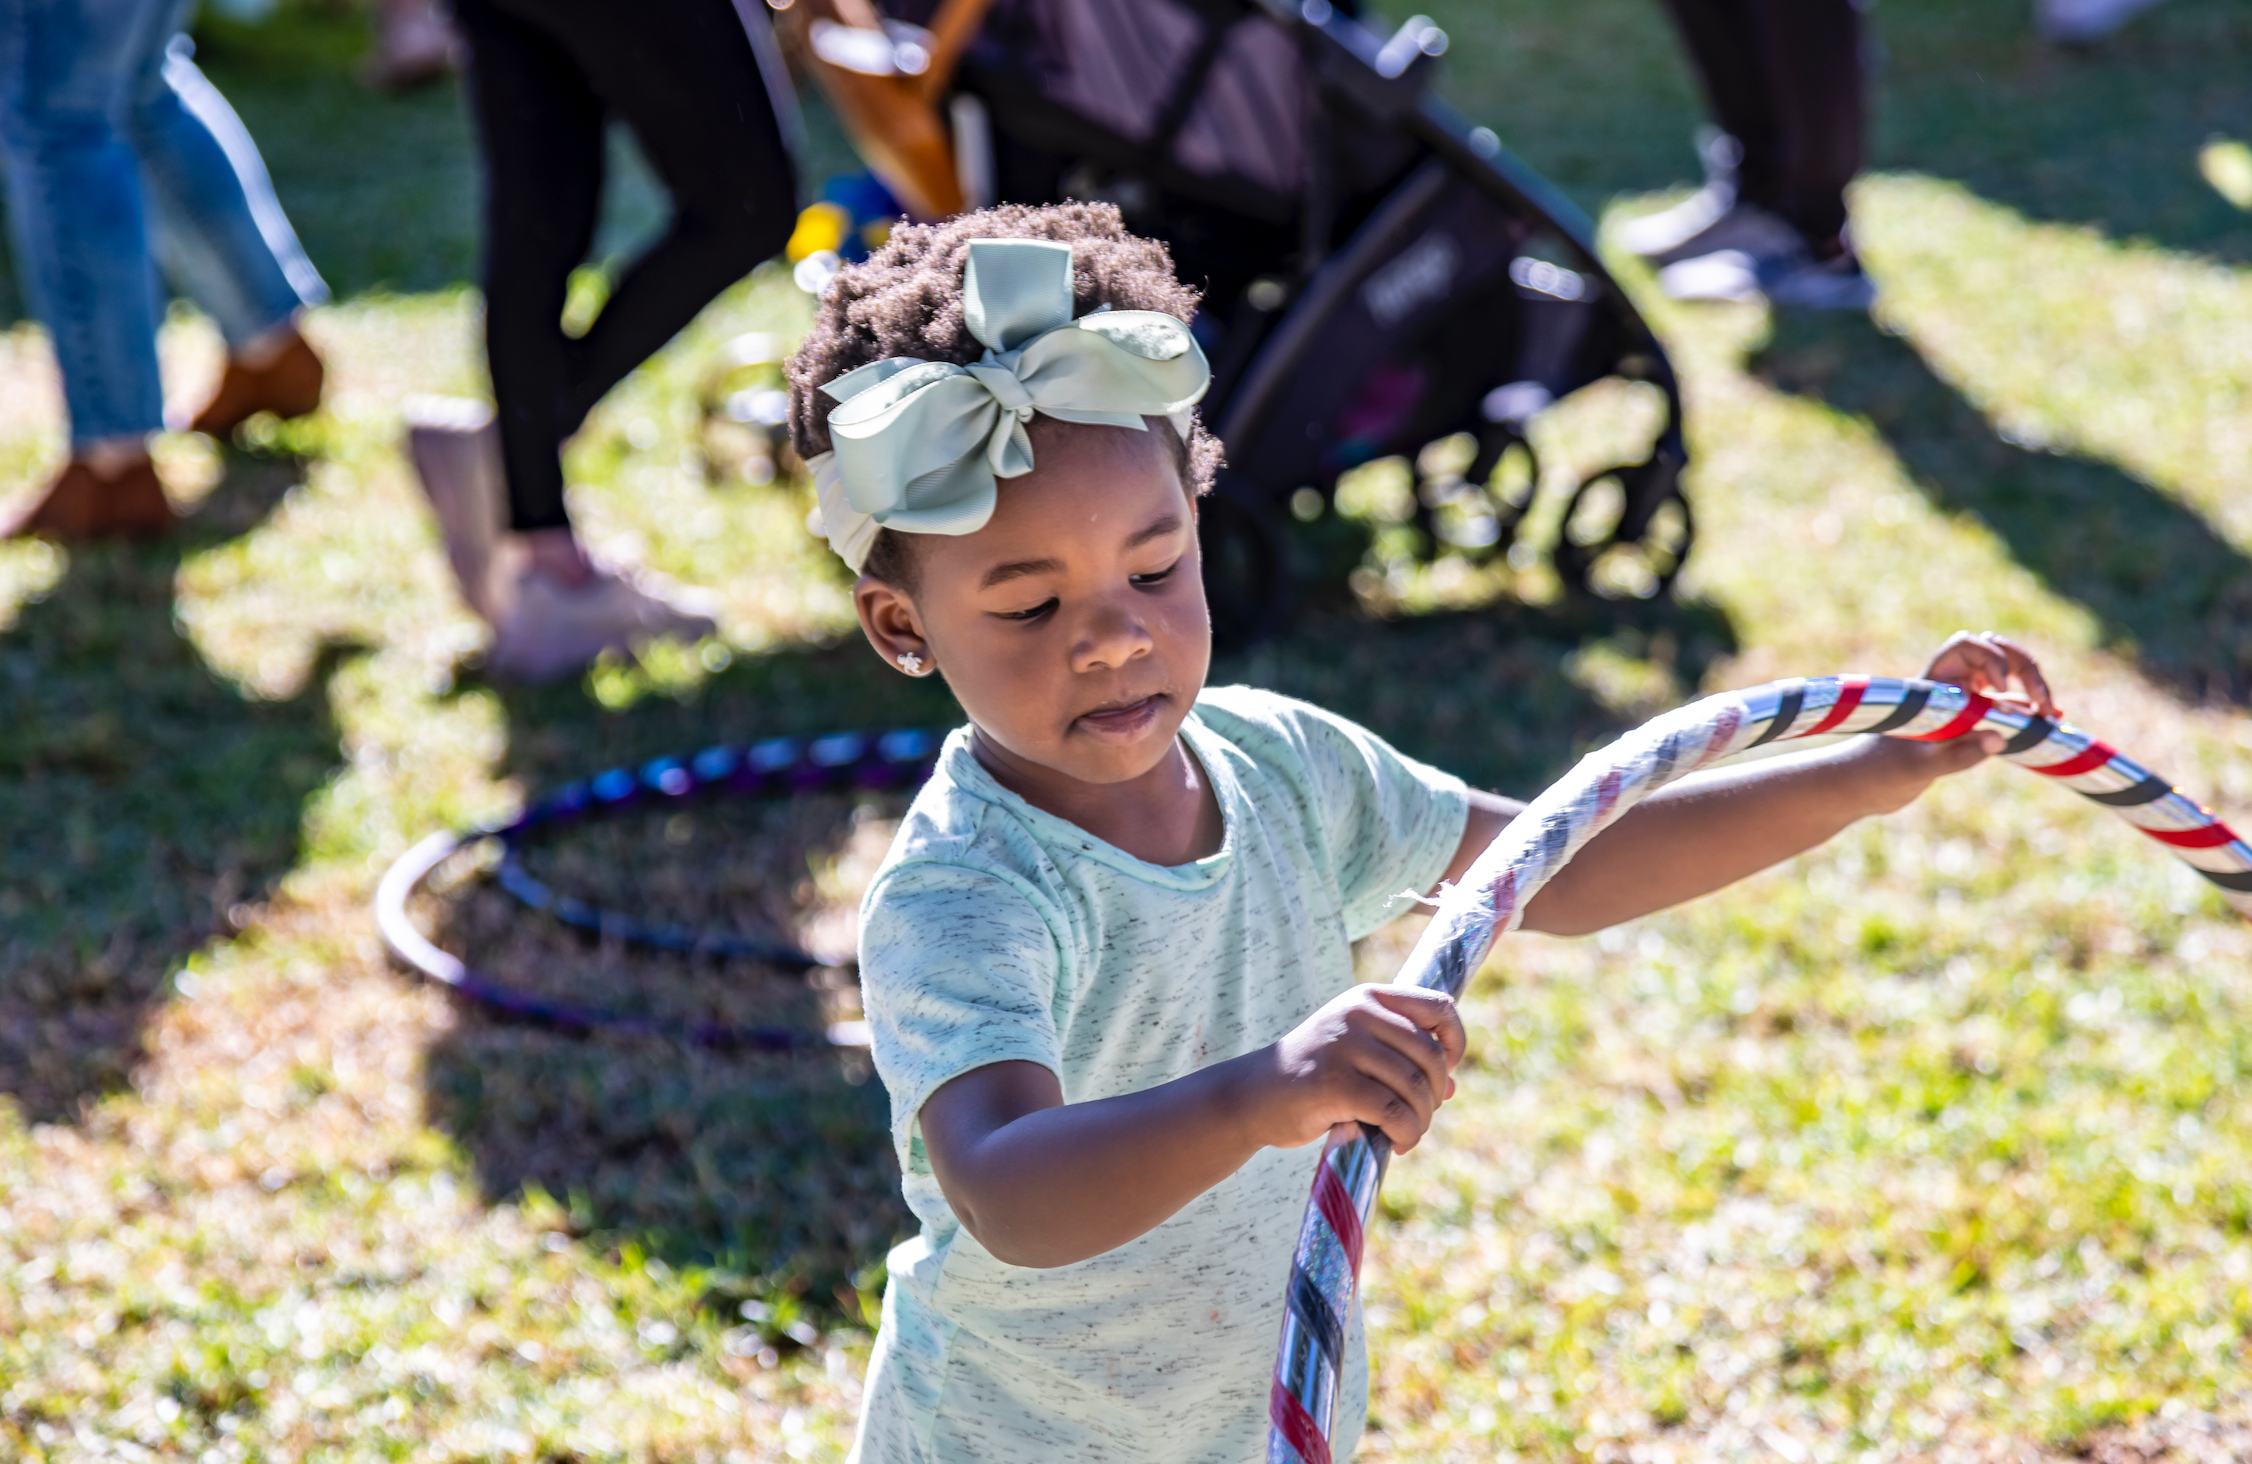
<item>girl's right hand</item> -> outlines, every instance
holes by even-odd
[[[1412,1149],[1428,1129],[1439,1105],[1456,1091],[1451,1072],[1464,1055],[1465,1033],[1453,999],[1439,992],[1392,985],[1358,985],[1334,998],[1258,1057],[1254,1107],[1262,1144],[1292,1148],[1312,1141],[1340,1123],[1361,1122],[1382,1130],[1398,1153]]]

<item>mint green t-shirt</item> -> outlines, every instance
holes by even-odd
[[[1443,874],[1466,828],[1467,794],[1459,780],[1407,758],[1349,721],[1271,693],[1241,687],[1207,689],[1181,731],[1216,793],[1226,826],[1221,851],[1187,866],[1159,867],[1136,859],[1005,791],[973,757],[966,731],[952,735],[862,904],[861,975],[876,1067],[889,1091],[905,1196],[922,1232],[895,1249],[854,1452],[860,1464],[1039,1464],[1082,1460],[1247,1464],[1264,1458],[1267,1401],[1289,1264],[1320,1146],[1265,1151],[1151,1232],[1086,1262],[1044,1270],[1001,1263],[957,1222],[932,1172],[916,1120],[930,1093],[961,1073],[1002,1061],[1036,1062],[1056,1073],[1067,1104],[1140,1091],[1276,1041],[1354,980],[1350,944],[1409,908],[1400,893],[1431,888]],[[1365,1413],[1366,1368],[1356,1307],[1337,1416],[1336,1458],[1349,1456]]]

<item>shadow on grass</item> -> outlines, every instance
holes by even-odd
[[[575,1228],[678,1265],[722,1266],[754,1293],[801,1293],[809,1310],[862,1322],[852,1281],[914,1225],[899,1197],[885,1095],[861,1053],[822,1050],[784,1055],[689,1050],[673,1043],[607,1036],[587,1038],[500,1021],[465,1006],[461,1024],[425,1056],[432,1119],[460,1142],[489,1197],[507,1200],[534,1186],[570,1204]],[[530,849],[527,862],[559,889],[640,916],[822,944],[803,922],[836,903],[833,865],[859,850],[865,879],[908,795],[899,791],[759,801],[725,799],[561,830]],[[906,682],[855,641],[832,649],[799,647],[740,659],[683,697],[648,696],[621,712],[602,709],[579,684],[537,690],[499,689],[512,732],[508,771],[535,797],[595,771],[718,744],[855,729],[954,725],[960,715],[939,681]],[[849,970],[802,975],[749,962],[708,962],[580,939],[482,885],[430,901],[423,918],[442,945],[522,990],[681,1023],[706,1020],[820,1031]]]
[[[1753,371],[1780,389],[1822,400],[1870,420],[1936,507],[1975,515],[2003,539],[2013,557],[2058,593],[2079,602],[2100,618],[2108,645],[2191,698],[2252,702],[2252,563],[2215,533],[2207,521],[2166,494],[2108,464],[2027,449],[2003,440],[1987,420],[1933,372],[1906,340],[1884,335],[1865,319],[1782,318],[1773,342],[1753,364]]]
[[[534,1185],[569,1205],[574,1230],[601,1243],[632,1244],[673,1265],[719,1267],[747,1294],[799,1294],[811,1310],[863,1324],[853,1282],[914,1227],[899,1194],[884,1092],[861,1060],[831,1054],[739,1055],[689,1050],[664,1042],[568,1035],[497,1023],[471,1015],[424,1058],[432,1117],[462,1143],[489,1198],[513,1199]],[[707,983],[743,983],[777,993],[764,1018],[814,1027],[813,1003],[784,989],[793,978],[733,966],[704,972]],[[619,954],[603,966],[626,981],[648,979],[653,958]]]
[[[585,1038],[497,1021],[465,1007],[463,1023],[425,1057],[432,1116],[463,1145],[489,1197],[507,1200],[534,1186],[569,1203],[578,1230],[680,1265],[722,1265],[754,1292],[799,1292],[808,1308],[859,1321],[854,1280],[914,1225],[898,1196],[885,1093],[859,1054],[723,1054],[616,1036]],[[1349,614],[1323,614],[1291,637],[1216,668],[1215,680],[1257,680],[1362,718],[1413,752],[1524,793],[1620,725],[1567,669],[1588,636],[1649,651],[1688,687],[1734,640],[1717,614],[1674,606],[1638,606],[1624,616],[1507,609],[1382,624]],[[764,934],[789,933],[839,859],[859,869],[841,882],[849,897],[863,885],[907,800],[904,793],[807,797],[764,806],[723,800],[564,831],[535,845],[527,859],[558,888],[635,914]],[[905,682],[855,641],[833,649],[793,649],[741,660],[681,700],[651,697],[620,713],[600,710],[579,687],[501,693],[513,731],[510,769],[534,796],[597,770],[718,743],[850,728],[952,725],[960,714],[937,681]],[[823,985],[851,987],[849,972],[794,975],[748,963],[707,963],[577,939],[485,885],[465,885],[431,898],[419,917],[443,944],[488,973],[545,995],[681,1020],[779,1023],[811,1031],[824,1019]]]
[[[1961,181],[1977,193],[2040,220],[2093,225],[2114,238],[2139,238],[2237,263],[2252,260],[2252,216],[2230,205],[2199,175],[2199,149],[2214,134],[2243,138],[2248,130],[2243,77],[2252,60],[2252,13],[2234,0],[2169,0],[2096,46],[2063,48],[2035,36],[2027,4],[1968,6],[1941,0],[1896,0],[1872,16],[1887,49],[1872,166],[1909,168]]]
[[[1711,605],[1662,601],[1534,606],[1505,602],[1477,609],[1378,621],[1348,609],[1321,609],[1303,613],[1291,634],[1214,665],[1213,683],[1244,682],[1269,688],[1351,716],[1410,754],[1495,791],[1528,799],[1590,749],[1661,710],[1695,696],[1713,663],[1738,649],[1734,628],[1723,611]],[[1628,670],[1631,686],[1596,672],[1595,662]]]
[[[9,706],[0,720],[0,1084],[34,1121],[70,1118],[82,1102],[120,1084],[138,1054],[144,1022],[180,957],[229,930],[232,906],[258,898],[297,861],[304,800],[339,767],[339,745],[326,688],[342,650],[325,650],[303,690],[287,702],[252,701],[209,669],[173,622],[173,580],[182,552],[237,536],[262,520],[299,473],[295,462],[240,459],[175,542],[160,547],[76,549],[62,584],[0,636],[0,678]]]

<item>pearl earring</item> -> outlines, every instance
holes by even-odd
[[[902,671],[911,676],[919,676],[923,674],[923,658],[915,652],[902,652],[896,659]]]

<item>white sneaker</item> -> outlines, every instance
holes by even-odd
[[[1667,224],[1663,231],[1653,226],[1645,235],[1627,225],[1620,232],[1621,241],[1634,252],[1661,268],[1682,261],[1726,251],[1740,251],[1760,259],[1805,248],[1799,232],[1773,212],[1752,203],[1730,203],[1690,233],[1680,231],[1710,208],[1714,184],[1686,202],[1635,224]],[[1643,248],[1636,245],[1662,243],[1664,248]]]
[[[1759,300],[1758,261],[1747,251],[1727,249],[1676,262],[1663,268],[1656,277],[1659,287],[1669,298],[1682,301],[1743,303]]]
[[[2083,43],[2095,41],[2116,32],[2135,16],[2157,4],[2160,0],[2035,0],[2035,23],[2037,32],[2046,39],[2066,43]]]
[[[1671,263],[1658,273],[1658,285],[1669,298],[1685,301],[1730,302],[1766,301],[1778,307],[1818,310],[1867,310],[1874,301],[1875,289],[1852,253],[1828,262],[1814,260],[1802,239],[1786,227],[1788,247],[1757,252],[1734,247]]]
[[[1735,138],[1709,125],[1699,127],[1695,145],[1706,174],[1706,183],[1685,200],[1659,212],[1623,222],[1612,233],[1621,248],[1659,266],[1725,248],[1748,247],[1748,241],[1734,235],[1743,220],[1738,217],[1738,170],[1742,160],[1742,146]]]
[[[540,683],[577,673],[606,650],[629,651],[650,641],[670,637],[693,641],[716,633],[705,598],[645,574],[631,579],[600,565],[586,585],[568,587],[525,564],[493,577],[500,601],[487,665],[498,677]]]
[[[1621,223],[1613,233],[1618,243],[1625,251],[1660,265],[1727,246],[1727,242],[1705,244],[1703,238],[1736,210],[1734,183],[1715,179],[1670,208]]]
[[[494,631],[487,663],[497,676],[536,683],[574,674],[606,650],[628,651],[651,640],[672,637],[695,640],[716,632],[705,598],[646,574],[630,578],[599,564],[587,584],[570,588],[531,568],[521,542],[505,532],[505,476],[497,429],[488,404],[463,397],[415,396],[406,401],[409,455],[438,518],[463,599]]]
[[[467,398],[415,395],[403,404],[408,424],[407,451],[421,485],[438,518],[452,567],[465,602],[484,619],[493,619],[491,567],[503,528],[505,481],[498,433],[489,404]]]

